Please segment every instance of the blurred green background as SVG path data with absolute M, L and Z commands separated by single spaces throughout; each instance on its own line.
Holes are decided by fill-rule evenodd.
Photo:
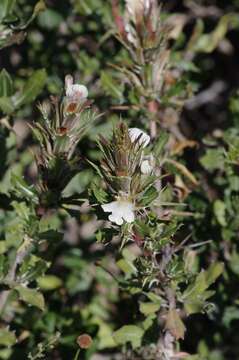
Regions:
M 199 359 L 218 360 L 239 360 L 239 337 L 237 329 L 239 322 L 239 253 L 238 238 L 239 218 L 238 214 L 239 186 L 238 156 L 239 152 L 239 61 L 239 19 L 239 1 L 209 1 L 171 0 L 162 2 L 165 16 L 179 13 L 188 17 L 184 29 L 172 46 L 175 61 L 180 61 L 191 35 L 199 21 L 203 24 L 203 32 L 199 37 L 198 50 L 192 49 L 191 62 L 195 68 L 187 66 L 186 79 L 196 92 L 196 97 L 185 104 L 180 121 L 180 129 L 186 137 L 197 142 L 198 146 L 183 153 L 182 160 L 200 181 L 201 185 L 191 193 L 187 199 L 188 208 L 201 216 L 183 220 L 184 232 L 191 231 L 193 242 L 212 241 L 200 249 L 201 266 L 206 266 L 215 259 L 223 260 L 226 264 L 224 276 L 215 286 L 216 294 L 212 300 L 214 305 L 207 315 L 194 315 L 187 322 L 187 334 L 181 349 L 193 354 L 198 353 Z M 79 152 L 92 160 L 97 160 L 99 155 L 95 142 L 99 134 L 109 135 L 113 125 L 120 115 L 137 127 L 142 121 L 135 110 L 119 111 L 115 107 L 128 104 L 128 98 L 133 104 L 135 100 L 127 84 L 110 65 L 129 60 L 126 52 L 114 37 L 114 23 L 110 0 L 46 0 L 47 9 L 39 14 L 27 27 L 25 40 L 19 45 L 14 44 L 0 50 L 0 69 L 6 69 L 13 81 L 13 94 L 20 92 L 35 71 L 45 69 L 46 75 L 42 75 L 40 85 L 35 94 L 21 102 L 18 107 L 8 110 L 0 105 L 1 114 L 0 135 L 0 187 L 1 191 L 0 216 L 0 228 L 1 240 L 6 240 L 9 248 L 18 245 L 25 209 L 9 205 L 8 192 L 12 185 L 11 173 L 20 176 L 24 175 L 26 182 L 32 183 L 36 182 L 36 170 L 33 152 L 36 146 L 27 124 L 39 118 L 37 103 L 46 99 L 50 94 L 61 95 L 66 74 L 73 74 L 77 81 L 87 86 L 94 105 L 103 115 L 80 145 Z M 38 285 L 44 292 L 48 309 L 43 313 L 34 308 L 17 306 L 14 313 L 9 311 L 5 320 L 12 320 L 11 328 L 15 330 L 20 342 L 12 349 L 0 344 L 0 359 L 26 359 L 28 353 L 36 350 L 37 344 L 61 333 L 57 346 L 49 352 L 47 359 L 60 360 L 73 359 L 78 347 L 76 341 L 77 337 L 83 333 L 89 333 L 94 341 L 89 350 L 82 352 L 81 359 L 117 359 L 118 350 L 114 345 L 111 335 L 112 330 L 132 321 L 135 310 L 135 300 L 120 291 L 114 279 L 100 267 L 95 265 L 97 261 L 113 266 L 112 253 L 114 245 L 104 246 L 95 242 L 98 223 L 95 216 L 83 209 L 73 212 L 74 219 L 63 211 L 42 221 L 42 229 L 60 229 L 64 237 L 53 236 L 52 241 L 54 260 L 47 277 L 39 281 Z M 17 0 L 10 22 L 14 24 L 24 23 L 31 16 L 36 0 Z M 86 166 L 80 176 L 75 177 L 67 190 L 67 194 L 80 193 L 92 183 L 93 170 Z M 212 50 L 206 47 L 216 38 L 203 39 L 216 28 L 226 14 L 230 20 L 223 20 L 218 31 L 221 35 Z M 233 158 L 232 165 L 224 156 L 225 149 Z M 4 254 L 7 250 L 0 241 L 0 254 Z M 8 129 L 8 123 L 13 125 L 16 135 Z

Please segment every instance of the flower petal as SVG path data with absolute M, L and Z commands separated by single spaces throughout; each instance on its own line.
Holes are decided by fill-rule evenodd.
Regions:
M 129 135 L 132 142 L 134 142 L 138 141 L 140 145 L 143 145 L 145 147 L 149 144 L 150 140 L 150 136 L 140 129 L 136 128 L 130 128 L 129 131 Z
M 116 223 L 118 225 L 122 225 L 124 220 L 129 223 L 133 222 L 135 219 L 134 211 L 134 207 L 133 203 L 125 199 L 120 199 L 118 200 L 107 204 L 101 205 L 103 210 L 106 212 L 112 212 L 109 216 L 109 220 L 112 222 Z
M 151 165 L 150 160 L 143 160 L 141 164 L 141 173 L 145 175 L 146 175 L 150 174 L 153 170 L 153 166 Z
M 112 213 L 109 217 L 108 217 L 110 221 L 116 223 L 118 225 L 122 225 L 123 223 L 123 218 L 121 217 L 114 216 L 116 215 Z
M 102 205 L 101 206 L 104 212 L 112 212 L 116 210 L 118 206 L 118 202 L 116 201 L 106 204 Z
M 88 89 L 83 85 L 77 84 L 74 84 L 67 86 L 66 91 L 66 96 L 70 98 L 70 99 L 79 100 L 86 99 L 88 96 Z
M 123 219 L 128 223 L 130 223 L 134 222 L 135 218 L 135 215 L 133 210 L 128 208 L 123 215 Z

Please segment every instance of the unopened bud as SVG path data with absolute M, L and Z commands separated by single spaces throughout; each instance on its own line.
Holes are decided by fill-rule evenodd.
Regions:
M 90 336 L 87 334 L 83 334 L 81 335 L 77 338 L 77 342 L 80 348 L 84 349 L 88 349 L 92 344 L 93 340 L 92 340 L 91 336 Z

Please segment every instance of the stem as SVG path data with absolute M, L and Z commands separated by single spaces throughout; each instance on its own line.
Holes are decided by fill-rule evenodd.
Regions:
M 150 124 L 150 136 L 152 140 L 156 138 L 157 136 L 157 129 L 156 116 L 158 112 L 158 105 L 156 101 L 150 101 L 148 104 L 148 111 L 149 111 L 151 115 Z
M 79 360 L 80 349 L 78 349 L 74 358 L 74 360 Z
M 14 282 L 16 281 L 16 275 L 18 266 L 21 264 L 28 255 L 32 249 L 32 244 L 33 240 L 25 234 L 23 243 L 18 250 L 14 261 L 10 267 L 4 281 L 5 284 L 9 284 L 10 285 Z M 1 316 L 3 312 L 7 302 L 9 296 L 11 292 L 11 290 L 6 290 L 8 291 L 3 291 L 0 295 L 0 314 Z

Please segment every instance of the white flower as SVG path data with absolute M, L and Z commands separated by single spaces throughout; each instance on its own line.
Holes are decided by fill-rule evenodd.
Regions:
M 155 159 L 153 155 L 151 154 L 147 156 L 143 156 L 141 163 L 141 173 L 144 175 L 148 175 L 152 173 L 154 169 L 155 165 Z
M 126 5 L 128 12 L 133 18 L 134 21 L 136 21 L 137 14 L 143 15 L 144 13 L 144 12 L 148 11 L 152 2 L 152 0 L 126 0 Z
M 143 145 L 143 147 L 145 147 L 149 144 L 150 140 L 150 136 L 140 129 L 136 128 L 130 128 L 129 131 L 129 135 L 132 142 L 136 142 L 138 140 L 139 145 Z
M 74 84 L 70 86 L 66 89 L 66 96 L 73 99 L 74 98 L 75 100 L 79 99 L 84 100 L 82 99 L 87 99 L 88 95 L 88 91 L 86 87 L 84 85 Z
M 141 164 L 141 171 L 143 175 L 147 175 L 151 173 L 153 169 L 153 167 L 150 162 L 150 160 L 143 160 Z
M 135 219 L 134 208 L 134 204 L 128 200 L 126 199 L 119 198 L 119 199 L 110 203 L 101 206 L 106 213 L 110 213 L 112 214 L 108 216 L 110 221 L 115 223 L 118 225 L 122 225 L 125 220 L 128 223 L 132 223 Z
M 137 46 L 138 41 L 136 32 L 134 28 L 128 23 L 125 25 L 125 29 L 127 36 L 128 41 L 134 45 L 135 46 Z
M 88 90 L 84 85 L 76 84 L 73 83 L 73 78 L 71 75 L 67 75 L 65 78 L 65 85 L 66 97 L 70 99 L 68 100 L 75 101 L 79 101 L 86 100 L 88 96 Z
M 128 11 L 130 15 L 134 17 L 134 21 L 137 12 L 142 12 L 144 8 L 143 0 L 126 0 L 126 6 Z

